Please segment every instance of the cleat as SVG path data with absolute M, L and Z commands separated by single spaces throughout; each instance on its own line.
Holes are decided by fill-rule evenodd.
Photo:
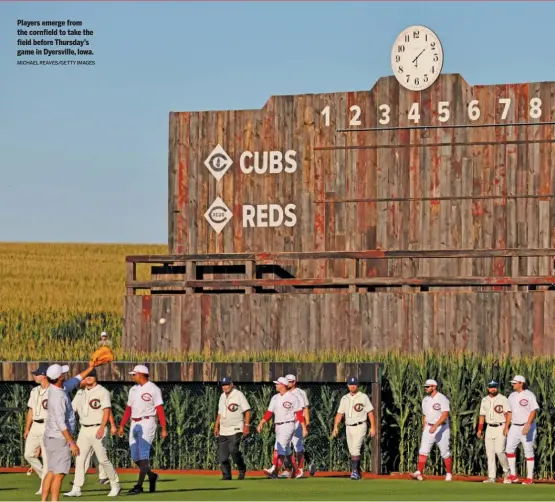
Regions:
M 489 478 L 485 480 L 484 479 L 483 483 L 495 483 L 495 479 L 493 478 Z
M 42 490 L 40 490 L 36 492 L 35 495 L 40 495 L 38 496 L 42 495 Z
M 98 480 L 98 484 L 107 484 L 109 483 L 109 479 L 105 478 L 107 479 L 100 479 Z
M 272 477 L 275 472 L 275 467 L 273 464 L 272 467 L 268 469 L 264 469 L 264 472 L 267 476 Z
M 134 495 L 141 494 L 143 493 L 143 489 L 142 486 L 137 485 L 135 486 L 126 493 L 129 495 Z
M 350 478 L 352 480 L 360 480 L 361 478 L 358 472 L 352 472 Z
M 417 480 L 419 481 L 423 481 L 423 477 L 421 473 L 418 471 L 417 471 L 411 474 L 411 476 L 412 478 Z
M 158 474 L 155 473 L 150 479 L 149 477 L 149 489 L 150 493 L 154 493 L 156 490 L 156 483 L 158 478 Z
M 243 480 L 245 479 L 246 471 L 239 471 L 238 480 Z
M 119 483 L 115 483 L 117 484 L 112 485 L 111 490 L 108 495 L 108 497 L 115 497 L 119 495 L 121 491 L 121 486 Z
M 70 492 L 64 493 L 64 496 L 69 497 L 80 497 L 82 494 L 80 490 L 78 490 L 72 489 Z
M 446 474 L 445 481 L 452 481 L 452 475 L 453 474 L 450 473 Z
M 297 479 L 305 477 L 304 476 L 304 469 L 299 469 L 295 477 L 297 478 Z
M 510 474 L 512 475 L 506 476 L 508 477 L 504 480 L 504 484 L 506 484 L 517 483 L 519 479 L 518 480 L 518 476 L 514 475 Z
M 283 472 L 278 475 L 278 478 L 282 479 L 286 478 L 290 478 L 291 476 L 291 472 L 287 470 L 284 470 Z
M 314 476 L 316 472 L 316 467 L 312 462 L 309 467 L 309 472 L 310 476 Z
M 524 485 L 532 485 L 533 483 L 533 479 L 529 478 L 525 478 L 527 479 L 523 480 L 521 484 Z

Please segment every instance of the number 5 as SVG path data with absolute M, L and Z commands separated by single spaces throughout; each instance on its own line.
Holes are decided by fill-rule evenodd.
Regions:
M 438 105 L 438 119 L 440 122 L 444 122 L 448 121 L 450 117 L 449 102 L 441 101 Z

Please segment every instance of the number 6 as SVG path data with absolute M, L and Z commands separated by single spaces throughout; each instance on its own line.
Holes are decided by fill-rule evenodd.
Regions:
M 480 109 L 478 108 L 479 102 L 478 100 L 472 100 L 469 104 L 468 109 L 468 114 L 469 118 L 473 121 L 477 120 L 480 116 Z

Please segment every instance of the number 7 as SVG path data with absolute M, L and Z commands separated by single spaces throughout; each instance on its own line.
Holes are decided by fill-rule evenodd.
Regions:
M 499 101 L 500 104 L 504 105 L 504 110 L 503 108 L 501 119 L 504 120 L 507 118 L 508 113 L 511 103 L 511 99 L 509 98 L 500 98 Z

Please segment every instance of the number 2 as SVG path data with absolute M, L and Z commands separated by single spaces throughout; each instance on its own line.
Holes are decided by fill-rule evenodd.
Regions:
M 361 111 L 360 107 L 357 105 L 353 105 L 350 107 L 350 111 L 355 113 L 351 119 L 349 125 L 354 126 L 361 125 L 360 117 Z

